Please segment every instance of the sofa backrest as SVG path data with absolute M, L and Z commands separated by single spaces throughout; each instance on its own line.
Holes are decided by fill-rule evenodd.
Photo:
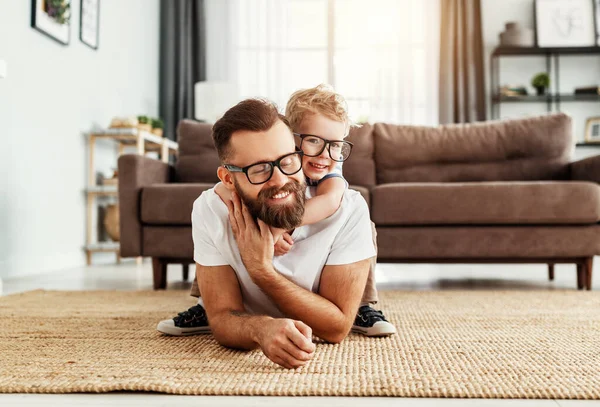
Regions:
M 477 123 L 462 125 L 449 125 L 437 127 L 406 126 L 377 123 L 373 129 L 377 184 L 397 182 L 460 182 L 483 181 L 540 180 L 564 179 L 568 177 L 568 165 L 572 148 L 571 118 L 564 114 L 553 114 L 531 118 Z
M 352 152 L 348 160 L 343 163 L 343 172 L 344 176 L 350 185 L 357 185 L 370 188 L 376 184 L 376 179 L 374 155 L 373 124 L 365 124 L 358 128 L 352 128 L 346 140 L 353 143 L 353 147 Z
M 179 149 L 178 158 L 176 164 L 176 181 L 188 183 L 202 183 L 218 182 L 217 169 L 220 163 L 212 138 L 212 124 L 198 122 L 193 120 L 184 119 L 179 122 L 177 129 Z
M 216 172 L 220 162 L 212 138 L 212 124 L 202 123 L 193 120 L 183 119 L 178 125 L 177 129 L 179 148 L 179 153 L 176 165 L 176 182 L 189 182 L 193 183 L 204 182 L 219 182 Z M 374 148 L 372 131 L 374 126 L 367 124 L 360 128 L 352 129 L 347 139 L 354 144 L 353 150 L 350 159 L 344 163 L 343 171 L 346 178 L 351 185 L 358 185 L 368 187 L 374 186 L 376 182 L 375 169 L 375 163 L 373 158 Z

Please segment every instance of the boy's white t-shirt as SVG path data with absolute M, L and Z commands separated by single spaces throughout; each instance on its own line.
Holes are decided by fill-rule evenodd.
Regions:
M 321 273 L 324 266 L 349 264 L 375 256 L 376 252 L 374 248 L 368 207 L 363 197 L 357 191 L 346 189 L 340 207 L 333 215 L 317 223 L 296 228 L 292 235 L 294 243 L 290 251 L 284 255 L 274 257 L 273 264 L 277 271 L 299 286 L 313 292 L 318 292 Z M 192 221 L 195 263 L 205 266 L 213 266 L 230 265 L 237 275 L 246 311 L 253 314 L 268 315 L 274 317 L 284 317 L 273 301 L 252 281 L 244 265 L 228 219 L 228 209 L 212 188 L 202 193 L 193 204 Z M 315 188 L 307 187 L 307 200 L 314 195 Z M 198 302 L 203 305 L 201 298 Z

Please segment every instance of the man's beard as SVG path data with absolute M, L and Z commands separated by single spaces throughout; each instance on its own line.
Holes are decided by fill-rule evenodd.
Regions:
M 289 231 L 297 227 L 301 224 L 305 209 L 305 198 L 306 184 L 303 182 L 301 183 L 293 179 L 281 188 L 273 187 L 261 190 L 258 195 L 257 199 L 253 200 L 247 197 L 234 179 L 235 188 L 242 201 L 248 208 L 252 216 L 261 220 L 270 226 L 282 229 Z M 269 205 L 266 200 L 277 194 L 283 192 L 289 192 L 293 194 L 293 199 L 291 203 Z

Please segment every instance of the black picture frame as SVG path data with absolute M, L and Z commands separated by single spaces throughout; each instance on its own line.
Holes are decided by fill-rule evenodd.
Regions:
M 69 18 L 69 22 L 63 25 L 64 27 L 52 22 L 52 19 L 44 11 L 42 7 L 44 3 L 42 0 L 32 0 L 31 5 L 31 27 L 64 46 L 69 46 L 71 34 L 71 18 Z M 67 0 L 68 4 L 72 6 L 72 0 Z
M 80 41 L 89 47 L 95 50 L 98 50 L 99 46 L 100 13 L 100 0 L 95 0 L 95 10 L 88 10 L 88 7 L 93 6 L 87 4 L 87 0 L 80 0 L 80 13 L 79 36 Z M 87 27 L 84 21 L 91 12 L 95 13 L 95 27 L 88 25 Z M 92 35 L 96 38 L 88 38 L 89 33 L 84 34 L 84 31 L 89 29 L 93 31 Z

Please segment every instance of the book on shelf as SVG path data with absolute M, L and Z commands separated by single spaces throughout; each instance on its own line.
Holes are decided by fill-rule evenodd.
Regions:
M 584 94 L 589 95 L 591 94 L 596 95 L 600 95 L 600 86 L 590 86 L 586 87 L 582 87 L 576 88 L 574 92 L 576 95 L 580 94 Z
M 506 85 L 499 88 L 499 92 L 500 96 L 509 97 L 527 96 L 528 94 L 527 90 L 525 87 L 516 85 L 512 86 L 513 85 Z

